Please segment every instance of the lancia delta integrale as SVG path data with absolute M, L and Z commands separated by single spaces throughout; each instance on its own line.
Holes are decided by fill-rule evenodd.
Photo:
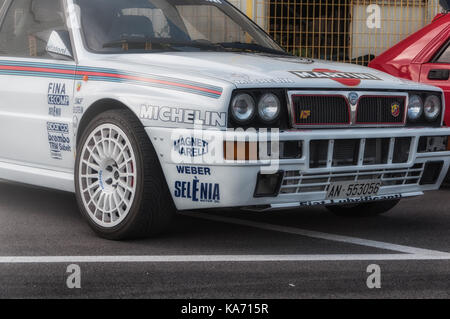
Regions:
M 0 178 L 75 193 L 81 211 L 92 228 L 102 237 L 113 239 L 155 235 L 165 230 L 176 211 L 230 207 L 259 211 L 321 205 L 340 215 L 360 216 L 380 214 L 393 208 L 401 199 L 421 195 L 426 191 L 438 189 L 450 164 L 449 129 L 443 127 L 444 102 L 442 89 L 396 78 L 379 71 L 362 67 L 295 57 L 288 54 L 259 27 L 225 0 L 2 0 L 0 4 Z

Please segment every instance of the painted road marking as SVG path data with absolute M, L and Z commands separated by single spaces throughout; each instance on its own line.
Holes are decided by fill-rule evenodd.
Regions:
M 302 229 L 285 226 L 275 225 L 266 223 L 221 216 L 202 213 L 184 213 L 183 211 L 182 215 L 192 217 L 244 226 L 267 230 L 299 235 L 312 238 L 328 240 L 332 241 L 358 245 L 393 251 L 409 254 L 431 256 L 448 256 L 450 253 L 407 246 L 388 243 L 379 241 L 369 240 L 353 237 L 326 233 Z
M 328 255 L 195 255 L 141 256 L 8 256 L 0 257 L 0 264 L 31 264 L 40 263 L 44 264 L 57 263 L 179 263 L 202 262 L 274 262 L 287 261 L 285 262 L 306 261 L 386 261 L 419 260 L 450 260 L 450 254 L 444 255 L 436 255 L 398 254 L 330 254 Z

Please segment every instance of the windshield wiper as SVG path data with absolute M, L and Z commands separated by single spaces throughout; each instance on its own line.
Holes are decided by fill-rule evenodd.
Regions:
M 149 39 L 138 37 L 140 38 L 125 38 L 118 40 L 109 42 L 102 44 L 103 48 L 110 48 L 121 47 L 129 45 L 145 46 L 145 50 L 154 50 L 154 46 L 156 46 L 160 49 L 169 49 L 183 51 L 178 48 L 187 47 L 191 47 L 215 51 L 226 50 L 222 45 L 213 43 L 206 40 L 182 41 L 176 41 L 169 39 Z
M 278 55 L 290 55 L 289 53 L 279 50 L 270 48 L 257 44 L 253 43 L 231 42 L 224 42 L 222 43 L 217 43 L 220 45 L 225 48 L 235 50 L 256 52 L 273 54 Z

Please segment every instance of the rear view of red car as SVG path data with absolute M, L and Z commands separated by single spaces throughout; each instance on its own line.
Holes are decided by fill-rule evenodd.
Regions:
M 450 126 L 450 10 L 450 0 L 440 1 L 441 6 L 444 8 L 444 12 L 436 16 L 431 24 L 418 31 L 374 59 L 368 66 L 398 77 L 410 80 L 440 87 L 444 90 L 446 103 L 446 112 L 444 121 L 447 126 Z

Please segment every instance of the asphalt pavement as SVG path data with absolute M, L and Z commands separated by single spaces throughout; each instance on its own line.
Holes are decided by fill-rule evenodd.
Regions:
M 186 212 L 178 216 L 169 232 L 159 238 L 119 242 L 104 240 L 95 235 L 81 217 L 73 194 L 2 182 L 0 186 L 0 298 L 241 298 L 450 298 L 450 188 L 428 193 L 424 196 L 403 201 L 387 215 L 371 218 L 339 218 L 320 207 L 306 208 L 284 212 L 254 213 L 232 210 Z M 67 280 L 72 273 L 67 271 L 68 265 L 79 265 L 81 288 L 68 289 Z M 372 273 L 367 271 L 369 265 L 379 266 L 379 282 L 382 288 L 369 288 L 366 281 Z

